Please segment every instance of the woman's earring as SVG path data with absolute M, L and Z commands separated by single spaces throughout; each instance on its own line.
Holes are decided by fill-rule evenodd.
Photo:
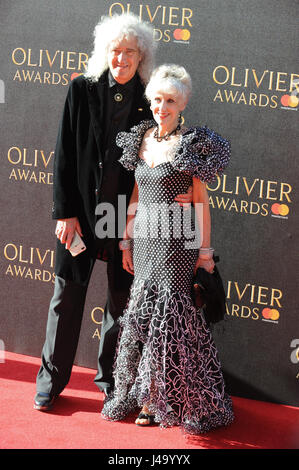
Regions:
M 178 118 L 178 123 L 177 130 L 180 130 L 181 128 L 181 126 L 183 122 L 182 114 L 180 112 Z

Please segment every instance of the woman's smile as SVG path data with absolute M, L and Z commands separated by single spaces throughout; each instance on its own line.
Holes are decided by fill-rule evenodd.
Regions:
M 151 101 L 151 107 L 155 121 L 156 121 L 160 129 L 159 130 L 161 134 L 172 132 L 177 126 L 180 112 L 184 109 L 184 105 L 178 97 L 176 93 L 170 91 L 169 93 L 157 91 L 152 100 Z

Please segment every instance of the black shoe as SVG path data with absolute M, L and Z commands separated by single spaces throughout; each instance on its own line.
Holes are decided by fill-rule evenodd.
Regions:
M 135 424 L 142 427 L 151 426 L 156 424 L 154 420 L 155 418 L 155 416 L 154 415 L 143 412 L 141 412 L 138 416 L 135 422 Z M 140 419 L 147 421 L 143 423 L 138 423 L 136 422 L 139 418 Z
M 49 411 L 52 407 L 55 400 L 55 396 L 51 395 L 52 394 L 42 392 L 38 392 L 35 397 L 34 402 L 34 409 L 36 409 L 42 411 Z

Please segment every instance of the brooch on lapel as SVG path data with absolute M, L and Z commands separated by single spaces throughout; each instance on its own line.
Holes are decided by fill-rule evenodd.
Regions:
M 114 96 L 114 100 L 117 102 L 121 102 L 123 100 L 123 96 L 122 94 L 118 92 L 118 94 L 117 92 Z

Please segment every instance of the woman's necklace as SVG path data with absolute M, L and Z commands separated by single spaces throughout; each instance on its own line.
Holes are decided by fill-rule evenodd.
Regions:
M 169 133 L 167 133 L 163 136 L 159 136 L 158 133 L 158 126 L 155 130 L 153 135 L 157 142 L 160 142 L 164 140 L 166 141 L 169 140 L 170 136 L 176 134 L 177 131 L 181 129 L 181 125 L 179 123 L 178 125 L 174 130 Z
M 152 130 L 151 132 L 143 142 L 141 148 L 142 159 L 145 160 L 149 167 L 153 168 L 163 163 L 171 161 L 173 158 L 173 150 L 177 145 L 177 135 L 172 139 L 168 138 L 172 135 L 178 130 L 179 126 L 166 136 L 162 137 L 158 140 L 154 134 L 157 134 L 157 128 Z

